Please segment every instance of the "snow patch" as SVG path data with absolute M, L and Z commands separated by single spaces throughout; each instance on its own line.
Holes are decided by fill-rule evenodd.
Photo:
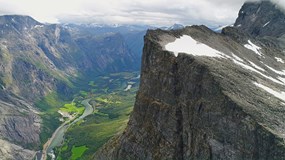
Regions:
M 238 61 L 240 62 L 244 62 L 244 60 L 232 53 L 233 58 Z
M 283 80 L 281 77 L 275 78 L 272 77 L 264 74 L 261 72 L 266 72 L 266 70 L 261 67 L 250 61 L 248 61 L 249 64 L 245 63 L 245 60 L 244 60 L 232 53 L 232 56 L 229 56 L 223 53 L 195 40 L 191 37 L 187 35 L 184 35 L 179 38 L 178 38 L 173 42 L 169 43 L 165 45 L 165 49 L 171 52 L 174 52 L 174 54 L 177 58 L 179 52 L 180 53 L 184 53 L 191 54 L 195 56 L 204 56 L 211 57 L 226 58 L 230 59 L 236 64 L 247 70 L 254 72 L 271 81 L 278 84 L 283 85 L 285 86 L 285 77 Z M 259 55 L 262 56 L 262 55 L 259 51 L 261 48 L 252 43 L 249 39 L 248 41 L 249 44 L 244 45 L 249 49 L 252 50 Z M 285 75 L 285 71 L 279 71 L 273 70 L 275 71 L 281 75 Z
M 191 54 L 195 56 L 200 56 L 217 57 L 221 58 L 226 54 L 221 53 L 221 52 L 214 49 L 206 45 L 195 40 L 191 37 L 187 35 L 184 35 L 179 38 L 178 38 L 173 42 L 169 43 L 165 45 L 165 49 L 169 51 L 174 52 L 174 54 L 177 58 L 179 52 L 180 53 L 184 53 Z
M 237 26 L 237 27 L 241 27 L 243 25 L 240 24 L 238 25 Z
M 267 22 L 267 23 L 262 26 L 265 27 L 272 21 Z
M 258 73 L 263 74 L 261 73 L 252 67 L 238 61 L 234 59 L 233 58 L 233 62 L 238 65 L 245 69 Z
M 253 67 L 257 69 L 265 72 L 266 71 L 262 68 L 258 66 L 254 63 L 250 61 L 248 61 Z
M 282 77 L 278 77 L 276 78 L 285 84 L 285 78 Z
M 273 68 L 267 65 L 265 65 L 265 66 L 274 72 L 282 76 L 285 76 L 285 70 L 280 71 L 276 70 Z
M 43 25 L 35 25 L 34 28 L 43 28 L 45 26 Z
M 285 62 L 283 61 L 284 60 L 278 57 L 275 57 L 276 61 L 284 64 Z
M 285 85 L 285 83 L 282 83 L 281 81 L 274 78 L 266 75 L 257 70 L 252 67 L 240 62 L 233 59 L 234 63 L 242 67 L 243 68 L 254 72 L 257 73 L 265 78 L 266 78 L 272 81 L 273 82 L 283 85 Z
M 132 87 L 132 85 L 128 85 L 126 89 L 123 91 L 127 91 L 131 89 Z
M 257 54 L 257 55 L 262 56 L 262 53 L 260 51 L 261 48 L 258 46 L 254 44 L 249 40 L 248 39 L 248 44 L 245 44 L 244 47 L 245 47 L 250 50 L 251 50 Z
M 272 89 L 268 87 L 263 85 L 256 82 L 254 82 L 255 85 L 260 88 L 275 96 L 276 97 L 285 102 L 285 92 L 279 92 Z

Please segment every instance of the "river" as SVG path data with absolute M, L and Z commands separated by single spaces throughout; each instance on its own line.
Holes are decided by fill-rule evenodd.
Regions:
M 46 160 L 47 156 L 47 154 L 53 155 L 54 157 L 53 149 L 58 146 L 61 145 L 64 140 L 64 135 L 68 128 L 74 124 L 81 120 L 87 116 L 93 113 L 93 107 L 89 104 L 90 100 L 91 99 L 86 99 L 82 101 L 81 104 L 84 105 L 85 109 L 83 114 L 72 122 L 73 123 L 69 123 L 69 121 L 68 121 L 64 123 L 56 129 L 56 130 L 53 134 L 51 138 L 45 143 L 43 147 L 43 151 L 41 153 L 41 160 Z

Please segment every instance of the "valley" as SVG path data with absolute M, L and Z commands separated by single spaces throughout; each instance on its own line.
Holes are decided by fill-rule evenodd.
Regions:
M 28 7 L 29 2 L 14 2 L 10 0 L 6 3 L 0 2 L 0 156 L 0 160 L 168 160 L 240 160 L 285 160 L 285 14 L 285 3 L 277 0 L 231 1 L 222 0 L 188 1 L 166 2 L 158 1 L 95 1 L 89 0 L 77 2 L 63 0 L 54 4 L 49 2 L 43 5 L 46 0 Z M 46 21 L 38 21 L 30 16 L 24 16 L 31 13 L 34 17 L 47 15 Z
M 62 124 L 56 129 L 52 135 L 43 146 L 43 151 L 37 152 L 37 157 L 41 157 L 41 159 L 54 158 L 59 159 L 73 159 L 75 160 L 80 157 L 84 157 L 88 159 L 92 158 L 93 153 L 115 135 L 123 131 L 127 123 L 134 104 L 135 96 L 138 89 L 139 81 L 139 72 L 125 72 L 121 73 L 114 73 L 96 77 L 91 81 L 85 82 L 85 84 L 79 86 L 84 86 L 87 88 L 81 88 L 77 94 L 75 94 L 72 101 L 59 107 L 57 112 L 61 114 L 55 119 L 60 119 Z M 130 83 L 132 87 L 130 88 Z
M 101 28 L 91 26 L 64 24 L 43 24 L 28 16 L 14 15 L 5 15 L 0 17 L 0 107 L 0 139 L 5 140 L 5 148 L 0 150 L 0 157 L 15 159 L 32 159 L 33 155 L 41 156 L 39 150 L 44 150 L 44 152 L 50 152 L 52 147 L 55 151 L 59 151 L 58 144 L 65 144 L 78 145 L 74 142 L 62 142 L 63 138 L 69 137 L 64 134 L 77 127 L 81 127 L 80 123 L 92 121 L 91 115 L 97 114 L 108 115 L 108 113 L 103 114 L 96 108 L 105 105 L 109 107 L 124 105 L 133 106 L 135 96 L 136 84 L 132 81 L 128 82 L 124 77 L 130 78 L 134 71 L 137 77 L 139 73 L 141 49 L 143 45 L 143 36 L 147 28 L 143 27 L 121 26 L 120 28 L 114 27 L 107 27 Z M 126 102 L 115 103 L 110 101 L 105 101 L 112 93 L 119 99 L 123 96 L 124 92 L 129 94 Z M 106 135 L 105 140 L 111 137 L 116 131 L 114 130 Z M 19 148 L 24 148 L 15 156 L 12 151 Z M 126 120 L 129 116 L 121 116 Z M 91 107 L 86 102 L 90 100 Z M 121 119 L 120 124 L 126 123 Z M 73 148 L 67 148 L 70 152 Z M 91 153 L 92 151 L 86 150 Z

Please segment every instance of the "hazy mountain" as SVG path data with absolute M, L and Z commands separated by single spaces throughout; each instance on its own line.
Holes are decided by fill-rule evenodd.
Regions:
M 106 73 L 129 71 L 138 71 L 140 66 L 139 49 L 143 47 L 138 36 L 143 37 L 142 30 L 131 34 L 137 34 L 136 38 L 131 39 L 133 45 L 129 47 L 126 39 L 121 33 L 105 33 L 95 32 L 91 34 L 86 28 L 76 28 L 76 30 L 57 24 L 42 24 L 27 16 L 9 15 L 11 16 L 0 16 L 0 101 L 0 140 L 2 138 L 3 146 L 0 150 L 0 157 L 15 159 L 31 159 L 34 155 L 34 150 L 40 149 L 40 138 L 39 136 L 42 131 L 42 122 L 39 111 L 35 106 L 35 102 L 52 93 L 57 93 L 69 98 L 74 88 L 81 86 L 75 86 L 76 79 L 82 79 Z M 15 155 L 14 151 L 19 153 Z

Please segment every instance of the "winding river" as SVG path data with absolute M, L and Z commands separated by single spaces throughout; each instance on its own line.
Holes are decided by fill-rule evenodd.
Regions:
M 56 130 L 53 134 L 51 138 L 44 144 L 42 152 L 40 153 L 41 155 L 41 160 L 46 160 L 47 158 L 47 154 L 53 155 L 54 157 L 53 149 L 58 146 L 61 145 L 64 140 L 64 135 L 68 128 L 74 124 L 81 120 L 87 116 L 93 113 L 93 107 L 89 104 L 90 100 L 91 99 L 86 99 L 82 101 L 81 104 L 85 106 L 85 109 L 83 114 L 72 122 L 70 124 L 69 121 L 68 121 L 64 123 L 59 127 Z M 52 159 L 54 159 L 53 157 Z

